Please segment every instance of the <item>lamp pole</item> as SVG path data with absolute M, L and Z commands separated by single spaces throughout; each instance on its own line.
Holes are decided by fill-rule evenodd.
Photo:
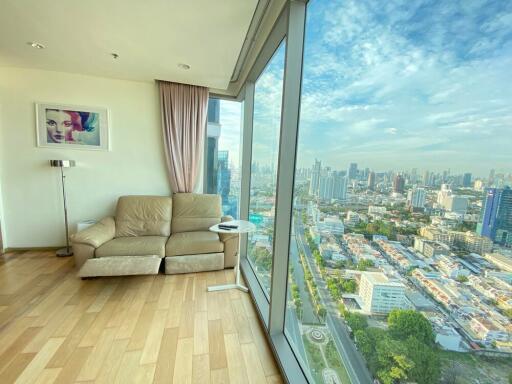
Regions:
M 63 170 L 63 167 L 60 167 L 62 184 L 62 189 L 64 209 L 65 230 L 66 238 L 66 248 L 62 249 L 61 249 L 56 252 L 57 256 L 70 256 L 74 253 L 70 250 L 69 239 L 68 217 L 67 210 L 67 204 L 65 188 L 65 177 L 66 177 Z
M 56 255 L 60 257 L 71 256 L 74 254 L 70 246 L 69 241 L 68 215 L 67 208 L 67 202 L 65 186 L 65 176 L 63 168 L 75 167 L 75 161 L 71 160 L 50 160 L 50 166 L 60 168 L 62 188 L 63 203 L 64 209 L 65 230 L 66 240 L 66 247 L 56 251 Z

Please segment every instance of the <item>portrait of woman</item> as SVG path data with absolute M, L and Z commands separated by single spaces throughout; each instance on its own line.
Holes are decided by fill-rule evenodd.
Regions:
M 108 140 L 107 124 L 108 120 L 106 115 L 106 111 L 97 111 L 87 108 L 80 109 L 58 108 L 54 106 L 37 104 L 38 126 L 38 146 L 61 146 L 81 148 L 104 149 L 106 144 L 103 142 Z M 42 129 L 43 123 L 44 117 L 44 133 Z

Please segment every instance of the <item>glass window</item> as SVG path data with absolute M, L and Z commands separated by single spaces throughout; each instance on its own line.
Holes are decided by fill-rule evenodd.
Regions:
M 239 214 L 240 179 L 240 166 L 239 162 L 241 125 L 241 102 L 230 101 L 214 98 L 210 98 L 208 104 L 207 133 L 206 153 L 205 176 L 205 189 L 206 193 L 215 194 L 219 194 L 222 199 L 223 214 L 238 218 Z
M 249 209 L 249 220 L 257 225 L 257 230 L 248 236 L 248 258 L 262 287 L 268 296 L 270 289 L 270 281 L 272 264 L 274 221 L 278 157 L 284 70 L 284 63 L 285 45 L 283 41 L 258 79 L 255 84 L 252 150 L 251 173 Z
M 507 382 L 510 372 L 511 312 L 510 308 L 511 286 L 507 276 L 512 258 L 512 131 L 511 127 L 512 105 L 512 3 L 491 1 L 356 1 L 310 0 L 307 10 L 300 125 L 294 193 L 294 219 L 291 243 L 285 333 L 296 354 L 315 383 L 378 382 L 382 383 Z M 489 360 L 474 351 L 487 351 L 498 357 Z

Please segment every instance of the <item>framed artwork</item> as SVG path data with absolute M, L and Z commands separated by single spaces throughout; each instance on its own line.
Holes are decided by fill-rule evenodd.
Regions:
M 36 103 L 36 119 L 37 141 L 38 147 L 44 147 L 72 149 L 109 150 L 109 121 L 108 110 L 104 108 L 90 107 L 56 104 Z

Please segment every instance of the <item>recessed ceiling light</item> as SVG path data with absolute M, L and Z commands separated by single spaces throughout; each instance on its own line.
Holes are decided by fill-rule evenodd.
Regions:
M 182 63 L 179 63 L 178 66 L 180 69 L 187 70 L 191 68 L 190 65 Z
M 42 49 L 46 48 L 45 45 L 42 44 L 37 42 L 27 42 L 27 44 L 34 48 L 38 49 Z

